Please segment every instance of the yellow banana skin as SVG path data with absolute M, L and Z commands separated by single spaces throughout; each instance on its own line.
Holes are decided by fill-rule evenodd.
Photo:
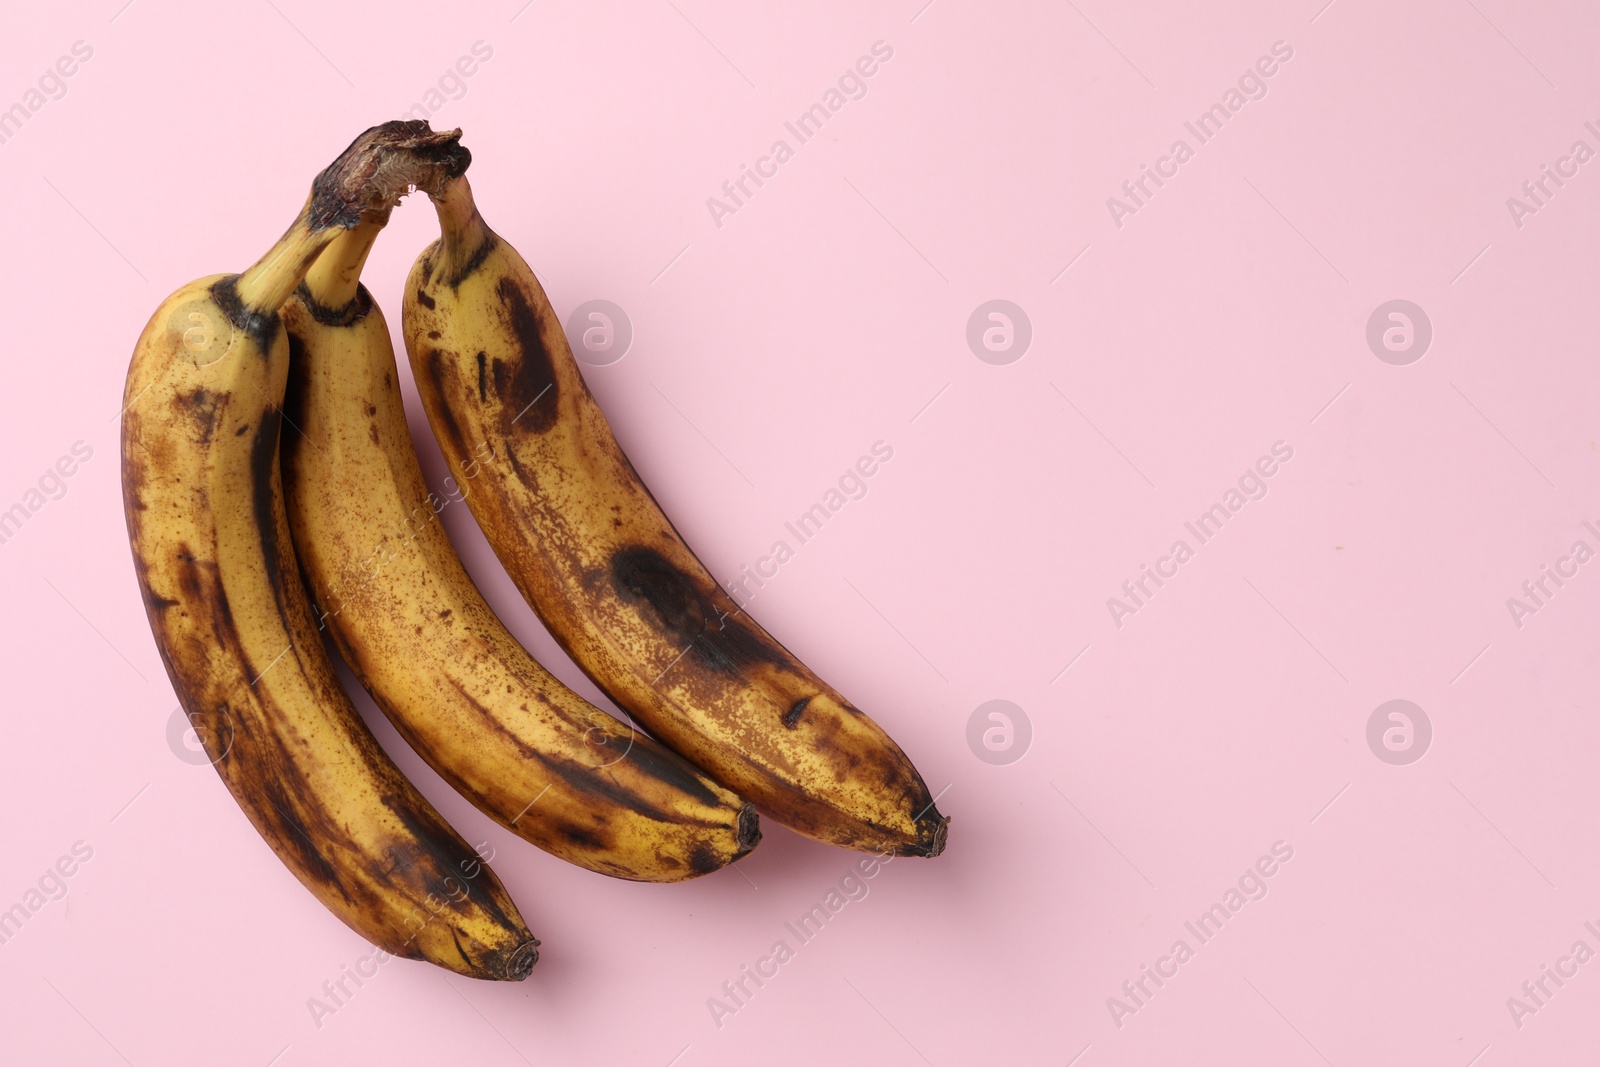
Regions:
M 451 498 L 429 491 L 410 439 L 389 330 L 381 312 L 356 279 L 379 226 L 365 223 L 335 239 L 283 310 L 293 349 L 285 416 L 302 432 L 283 441 L 281 461 L 290 523 L 306 584 L 341 654 L 402 735 L 454 787 L 502 825 L 555 856 L 606 875 L 651 882 L 680 882 L 718 869 L 747 853 L 760 838 L 755 808 L 706 778 L 675 753 L 588 703 L 544 670 L 502 625 L 465 571 L 437 515 Z
M 483 223 L 463 177 L 435 198 L 443 237 L 420 255 L 406 285 L 402 324 L 412 370 L 431 425 L 456 476 L 471 481 L 468 504 L 505 567 L 558 642 L 606 694 L 656 737 L 776 820 L 808 836 L 848 848 L 931 857 L 943 850 L 948 826 L 916 769 L 885 731 L 802 664 L 735 605 L 679 536 L 621 450 L 581 376 L 561 326 L 537 279 L 517 252 Z
M 289 344 L 276 311 L 332 235 L 389 198 L 379 189 L 370 203 L 342 203 L 364 168 L 393 166 L 373 156 L 409 143 L 435 144 L 413 128 L 369 130 L 321 177 L 299 218 L 273 249 L 244 274 L 207 277 L 180 288 L 158 308 L 137 344 L 128 373 L 122 429 L 122 472 L 125 510 L 135 567 L 153 634 L 175 691 L 229 791 L 277 856 L 322 903 L 366 940 L 395 955 L 426 960 L 457 973 L 484 979 L 521 980 L 536 961 L 538 945 L 495 875 L 383 753 L 342 690 L 324 651 L 297 572 L 283 505 L 277 460 Z

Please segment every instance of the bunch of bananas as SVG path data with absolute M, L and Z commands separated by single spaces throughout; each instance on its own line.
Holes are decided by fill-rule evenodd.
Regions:
M 153 635 L 181 703 L 234 799 L 287 867 L 333 912 L 380 949 L 483 979 L 522 980 L 539 947 L 498 878 L 384 754 L 339 684 L 322 642 L 322 629 L 398 732 L 438 773 L 488 815 L 537 847 L 612 877 L 670 883 L 712 872 L 744 856 L 761 840 L 756 808 L 803 834 L 847 848 L 930 857 L 944 849 L 947 821 L 899 746 L 741 611 L 686 546 L 624 455 L 582 378 L 548 297 L 523 259 L 482 221 L 464 174 L 471 157 L 458 138 L 417 121 L 387 123 L 364 132 L 321 174 L 291 228 L 247 271 L 192 281 L 162 302 L 138 341 L 128 374 L 122 430 L 123 497 L 134 561 Z M 507 631 L 468 576 L 436 517 L 446 501 L 428 489 L 410 441 L 388 325 L 358 277 L 398 199 L 415 188 L 433 200 L 443 231 L 410 272 L 402 317 L 407 354 L 432 429 L 452 466 L 472 474 L 467 504 L 520 591 L 573 660 L 646 734 L 595 708 L 552 676 Z

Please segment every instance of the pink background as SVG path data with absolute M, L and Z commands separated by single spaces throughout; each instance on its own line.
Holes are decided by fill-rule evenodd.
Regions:
M 1600 163 L 1590 162 L 1519 228 L 1505 202 L 1600 123 L 1599 12 L 1572 1 L 1525 10 L 1501 0 L 1195 5 L 888 3 L 767 6 L 723 2 L 394 4 L 105 2 L 15 7 L 0 38 L 1 107 L 81 39 L 94 54 L 0 151 L 8 380 L 0 440 L 0 510 L 19 501 L 80 438 L 94 454 L 0 551 L 9 727 L 0 766 L 2 909 L 81 839 L 94 855 L 0 952 L 0 1057 L 11 1063 L 972 1064 L 1574 1064 L 1595 1057 L 1600 962 L 1589 962 L 1519 1027 L 1505 1002 L 1600 924 L 1596 702 L 1600 564 L 1589 564 L 1519 629 L 1505 602 L 1600 520 L 1593 316 Z M 783 929 L 822 897 L 856 859 L 777 827 L 737 868 L 669 888 L 609 881 L 537 853 L 452 794 L 358 695 L 381 741 L 465 836 L 495 848 L 495 866 L 546 948 L 529 982 L 494 986 L 395 961 L 318 1026 L 306 1002 L 369 950 L 284 872 L 206 767 L 179 759 L 165 737 L 174 702 L 137 597 L 120 508 L 116 424 L 127 354 L 156 301 L 193 276 L 245 267 L 284 229 L 316 172 L 360 129 L 406 110 L 480 39 L 494 52 L 432 121 L 464 129 L 483 212 L 537 267 L 563 315 L 590 298 L 622 305 L 636 334 L 626 358 L 586 374 L 636 465 L 713 573 L 732 579 L 880 438 L 895 457 L 758 595 L 754 615 L 899 738 L 955 820 L 943 859 L 893 862 L 808 945 Z M 1279 439 L 1295 453 L 1253 500 L 1120 630 L 1105 605 Z M 881 39 L 894 57 L 720 229 L 704 203 Z M 566 681 L 597 698 L 516 596 L 463 508 L 443 518 L 506 623 Z M 407 265 L 436 232 L 431 210 L 406 204 L 376 249 L 366 280 L 393 321 Z M 964 341 L 969 314 L 995 297 L 1025 309 L 1034 341 L 1010 366 L 980 362 Z M 1433 323 L 1432 348 L 1408 367 L 1380 362 L 1364 338 L 1374 308 L 1414 300 Z M 1434 730 L 1422 760 L 1391 766 L 1367 746 L 1367 718 L 1391 698 L 1419 704 Z M 965 740 L 973 709 L 994 698 L 1021 706 L 1034 736 L 1020 761 L 984 763 Z M 1205 946 L 1184 929 L 1279 840 L 1294 858 Z M 1208 145 L 1183 130 L 1280 39 L 1294 55 Z M 1105 201 L 1182 136 L 1197 154 L 1119 229 Z M 706 1003 L 782 937 L 797 955 L 719 1028 Z M 1106 1002 L 1182 937 L 1196 955 L 1118 1027 Z M 412 399 L 429 478 L 446 473 Z

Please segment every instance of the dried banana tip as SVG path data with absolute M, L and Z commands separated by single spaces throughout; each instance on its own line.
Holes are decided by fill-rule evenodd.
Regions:
M 946 847 L 950 817 L 942 815 L 931 804 L 917 821 L 917 841 L 896 850 L 897 855 L 932 858 L 941 854 Z
M 741 808 L 738 814 L 736 829 L 736 842 L 739 850 L 734 859 L 738 859 L 752 851 L 762 838 L 758 815 L 755 806 L 747 802 Z
M 518 947 L 511 955 L 506 964 L 505 981 L 521 981 L 526 979 L 530 974 L 539 957 L 538 949 L 540 944 L 537 938 L 533 938 Z

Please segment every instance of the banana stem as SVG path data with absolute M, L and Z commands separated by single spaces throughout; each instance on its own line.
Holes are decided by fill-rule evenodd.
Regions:
M 276 312 L 290 296 L 324 248 L 343 230 L 333 227 L 314 230 L 311 224 L 309 201 L 291 227 L 261 259 L 237 277 L 234 288 L 243 310 L 248 313 L 270 315 Z
M 265 256 L 235 280 L 233 288 L 245 316 L 268 316 L 276 313 L 300 283 L 320 253 L 339 234 L 370 222 L 380 229 L 395 203 L 413 187 L 441 195 L 452 180 L 459 179 L 470 162 L 470 153 L 459 144 L 460 130 L 434 132 L 425 120 L 395 121 L 377 125 L 359 135 L 313 182 L 311 195 L 294 223 Z M 355 263 L 351 292 L 358 273 L 363 251 Z
M 493 235 L 478 212 L 467 180 L 464 175 L 448 181 L 441 194 L 432 198 L 440 222 L 443 245 L 445 278 L 459 278 L 464 274 L 480 251 Z
M 314 301 L 323 308 L 338 309 L 346 307 L 357 295 L 361 273 L 375 240 L 387 221 L 386 213 L 382 219 L 367 217 L 350 230 L 339 231 L 323 254 L 318 257 L 305 276 L 304 285 Z

